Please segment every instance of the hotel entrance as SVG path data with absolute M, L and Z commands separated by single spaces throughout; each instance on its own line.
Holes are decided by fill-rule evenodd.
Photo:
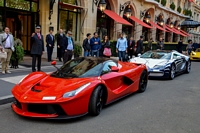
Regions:
M 3 4 L 0 3 L 0 32 L 2 32 L 4 28 L 5 27 L 9 27 L 11 32 L 15 38 L 19 38 L 22 41 L 24 49 L 27 54 L 29 53 L 31 44 L 30 43 L 30 39 L 31 35 L 35 30 L 35 25 L 39 23 L 39 13 L 37 12 L 38 6 L 38 1 L 36 0 L 33 1 L 35 2 L 23 0 L 19 1 L 11 0 L 4 0 L 5 3 Z

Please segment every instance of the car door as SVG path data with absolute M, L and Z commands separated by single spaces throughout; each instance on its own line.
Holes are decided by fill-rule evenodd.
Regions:
M 176 68 L 176 72 L 180 72 L 183 65 L 184 60 L 183 59 L 180 54 L 176 53 L 173 53 L 173 57 L 171 57 L 175 60 L 174 61 Z

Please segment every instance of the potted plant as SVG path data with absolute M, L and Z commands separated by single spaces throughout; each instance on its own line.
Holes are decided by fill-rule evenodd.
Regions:
M 15 38 L 14 41 L 14 46 L 15 50 L 12 54 L 10 61 L 11 65 L 11 68 L 16 68 L 14 69 L 18 68 L 18 63 L 23 60 L 24 54 L 24 49 L 22 45 L 23 45 L 21 40 L 17 38 Z
M 80 45 L 76 44 L 74 46 L 74 58 L 81 56 L 82 52 L 82 47 Z

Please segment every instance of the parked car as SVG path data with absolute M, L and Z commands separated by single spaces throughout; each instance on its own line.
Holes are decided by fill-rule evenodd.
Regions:
M 99 115 L 101 111 L 103 106 L 115 101 L 134 92 L 143 92 L 146 90 L 148 79 L 148 74 L 146 66 L 142 64 L 138 64 L 126 62 L 119 62 L 116 60 L 108 58 L 86 57 L 80 57 L 72 60 L 68 62 L 54 72 L 47 74 L 43 72 L 35 72 L 31 73 L 25 77 L 12 89 L 12 93 L 15 99 L 14 103 L 12 105 L 12 109 L 18 114 L 22 116 L 29 117 L 34 117 L 54 119 L 66 119 L 80 116 L 84 115 L 88 113 L 95 116 Z M 52 63 L 56 68 L 56 62 L 54 61 Z
M 189 73 L 191 69 L 191 62 L 189 57 L 180 53 L 176 51 L 154 50 L 156 51 L 148 51 L 139 57 L 136 57 L 132 59 L 130 59 L 130 62 L 132 62 L 146 64 L 148 69 L 149 75 L 149 77 L 161 77 L 165 78 L 174 79 L 175 76 L 182 73 Z
M 200 60 L 200 48 L 196 49 L 196 50 L 191 52 L 190 56 L 190 60 Z

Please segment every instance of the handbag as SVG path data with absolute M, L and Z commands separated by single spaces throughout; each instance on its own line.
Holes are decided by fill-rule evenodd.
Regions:
M 103 54 L 106 56 L 111 56 L 111 49 L 109 48 L 104 48 Z
M 6 59 L 7 57 L 7 52 L 1 52 L 0 50 L 0 59 Z

